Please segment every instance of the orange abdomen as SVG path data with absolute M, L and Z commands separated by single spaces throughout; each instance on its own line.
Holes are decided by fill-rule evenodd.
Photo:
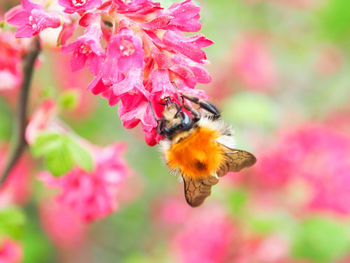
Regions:
M 199 127 L 188 136 L 177 143 L 172 145 L 171 146 L 167 153 L 167 162 L 170 169 L 175 169 L 179 168 L 182 174 L 195 178 L 208 176 L 209 175 L 213 175 L 219 168 L 224 160 L 224 156 L 220 144 L 215 141 L 220 135 L 217 131 L 204 127 Z

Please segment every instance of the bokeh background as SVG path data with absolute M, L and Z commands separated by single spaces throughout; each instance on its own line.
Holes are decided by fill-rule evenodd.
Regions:
M 21 208 L 11 207 L 0 212 L 0 230 L 18 241 L 24 251 L 23 263 L 55 262 L 94 263 L 120 262 L 131 263 L 172 262 L 197 263 L 350 263 L 350 70 L 348 59 L 350 52 L 350 0 L 196 0 L 201 7 L 202 33 L 216 43 L 206 49 L 210 64 L 208 68 L 214 78 L 211 84 L 198 87 L 205 90 L 222 111 L 223 119 L 234 127 L 238 148 L 247 150 L 255 154 L 258 160 L 255 166 L 240 173 L 230 173 L 213 188 L 212 195 L 200 208 L 190 208 L 185 202 L 182 183 L 170 174 L 163 161 L 158 147 L 150 147 L 145 144 L 142 133 L 139 129 L 127 130 L 122 127 L 116 108 L 109 107 L 105 101 L 85 90 L 92 77 L 86 72 L 70 73 L 69 57 L 57 51 L 45 51 L 41 56 L 41 65 L 36 69 L 31 100 L 32 108 L 45 97 L 60 97 L 61 109 L 60 117 L 79 135 L 98 145 L 107 145 L 119 140 L 128 143 L 126 158 L 133 172 L 121 191 L 119 209 L 108 217 L 88 225 L 77 222 L 74 217 L 50 202 L 53 190 L 46 188 L 36 177 L 40 169 L 27 154 L 16 168 L 16 172 L 24 177 L 18 185 L 18 198 L 23 200 Z M 14 107 L 17 91 L 0 91 L 0 137 L 2 147 L 6 149 L 13 130 Z M 19 2 L 10 0 L 1 0 L 0 9 L 2 13 Z M 173 1 L 163 0 L 162 5 L 170 6 Z M 0 163 L 5 159 L 2 153 Z

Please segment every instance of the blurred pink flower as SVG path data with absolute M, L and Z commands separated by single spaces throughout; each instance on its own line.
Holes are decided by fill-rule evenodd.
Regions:
M 8 23 L 14 26 L 19 27 L 16 31 L 15 36 L 19 38 L 25 38 L 33 36 L 38 34 L 44 29 L 49 27 L 56 28 L 60 26 L 60 18 L 53 14 L 46 13 L 41 5 L 35 3 L 28 0 L 22 0 L 22 5 L 13 8 L 7 12 L 5 17 Z
M 204 263 L 214 263 L 227 262 L 230 252 L 234 233 L 234 229 L 226 213 L 218 208 L 211 207 L 198 211 L 184 222 L 183 226 L 175 235 L 173 242 L 173 248 L 178 262 L 189 263 L 195 263 L 199 262 Z
M 246 88 L 260 90 L 266 90 L 270 89 L 274 87 L 277 81 L 277 74 L 275 65 L 273 57 L 268 47 L 267 43 L 265 43 L 262 37 L 255 35 L 246 35 L 240 38 L 235 46 L 233 61 L 233 72 L 237 78 Z
M 346 214 L 350 213 L 350 162 L 348 157 L 350 156 L 350 137 L 335 130 L 330 127 L 319 125 L 308 125 L 296 130 L 288 132 L 278 142 L 275 148 L 271 151 L 264 150 L 264 154 L 259 157 L 259 161 L 255 168 L 255 178 L 260 185 L 278 187 L 285 185 L 295 179 L 302 179 L 310 186 L 312 193 L 309 202 L 309 208 L 319 210 L 331 211 L 342 214 Z
M 48 130 L 50 123 L 55 116 L 56 112 L 56 102 L 52 99 L 46 99 L 36 110 L 31 117 L 26 129 L 25 136 L 27 142 L 30 146 L 34 142 L 39 133 L 43 131 Z
M 125 150 L 125 144 L 115 144 L 106 148 L 100 149 L 94 148 L 93 155 L 95 166 L 94 171 L 87 172 L 77 167 L 72 169 L 68 173 L 61 177 L 55 177 L 47 172 L 40 175 L 41 180 L 45 182 L 47 186 L 60 188 L 61 192 L 57 199 L 59 203 L 68 207 L 78 215 L 83 221 L 88 222 L 106 217 L 108 215 L 117 209 L 117 196 L 118 190 L 125 179 L 130 174 L 129 169 L 126 162 L 120 157 Z
M 231 262 L 240 263 L 249 263 L 253 262 L 266 263 L 288 263 L 299 262 L 289 259 L 289 245 L 288 240 L 280 236 L 270 235 L 263 238 L 257 236 L 244 240 L 237 241 L 238 246 L 236 249 L 237 251 L 234 256 Z
M 22 248 L 21 247 L 19 243 L 8 238 L 4 238 L 1 242 L 0 249 L 0 263 L 18 263 L 22 262 L 23 254 Z
M 86 226 L 77 215 L 77 214 L 68 207 L 64 205 L 59 204 L 52 200 L 45 200 L 39 207 L 41 225 L 48 236 L 55 245 L 62 248 L 72 248 L 76 249 L 84 240 L 86 231 Z
M 173 197 L 174 198 L 169 198 L 163 199 L 157 207 L 157 210 L 158 218 L 163 224 L 167 226 L 170 224 L 175 224 L 179 225 L 185 223 L 191 214 L 192 210 L 192 208 L 187 205 L 187 204 L 183 202 L 182 195 L 181 198 L 182 199 Z
M 26 41 L 16 40 L 13 35 L 9 32 L 3 32 L 0 27 L 0 91 L 5 90 L 10 90 L 14 89 L 20 85 L 22 77 L 21 64 L 21 59 L 27 48 Z

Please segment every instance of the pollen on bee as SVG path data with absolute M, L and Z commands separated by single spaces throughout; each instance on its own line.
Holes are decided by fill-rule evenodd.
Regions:
M 204 177 L 213 174 L 217 171 L 224 160 L 222 149 L 216 140 L 220 135 L 218 131 L 204 127 L 200 127 L 194 131 L 189 135 L 170 147 L 167 153 L 167 160 L 168 164 L 171 169 L 180 169 L 181 173 L 194 178 Z

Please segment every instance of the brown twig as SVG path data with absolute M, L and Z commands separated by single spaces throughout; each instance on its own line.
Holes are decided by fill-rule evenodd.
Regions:
M 33 39 L 28 51 L 28 52 L 23 59 L 23 77 L 22 84 L 20 88 L 20 92 L 17 103 L 17 111 L 15 132 L 13 138 L 11 150 L 6 164 L 2 174 L 0 178 L 0 184 L 4 183 L 23 152 L 26 146 L 25 136 L 25 132 L 27 121 L 27 108 L 32 77 L 33 73 L 34 67 L 35 62 L 41 50 L 40 41 L 38 37 L 33 38 Z

